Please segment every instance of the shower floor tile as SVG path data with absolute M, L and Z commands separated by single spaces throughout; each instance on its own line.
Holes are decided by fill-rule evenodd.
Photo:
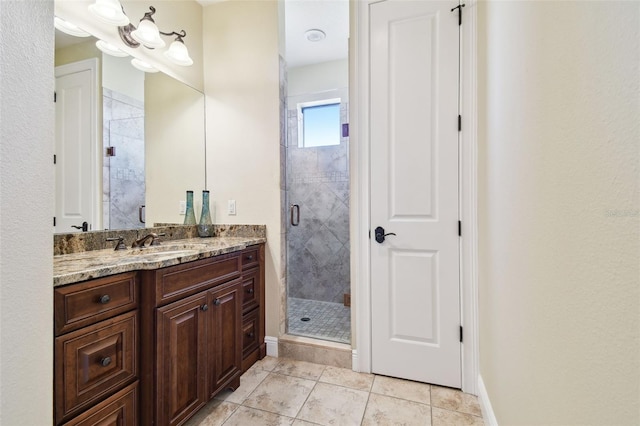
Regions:
M 338 303 L 310 300 L 295 298 L 288 298 L 288 333 L 293 335 L 316 338 L 320 339 L 349 344 L 351 341 L 350 308 Z M 302 318 L 309 318 L 309 321 L 303 321 Z

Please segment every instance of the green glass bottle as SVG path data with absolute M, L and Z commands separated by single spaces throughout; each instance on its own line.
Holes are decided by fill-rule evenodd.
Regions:
M 209 196 L 210 195 L 208 190 L 204 190 L 203 193 L 202 209 L 201 214 L 200 221 L 198 225 L 198 233 L 200 237 L 214 237 L 214 226 L 213 226 L 210 213 Z
M 196 225 L 197 223 L 195 217 L 194 207 L 193 200 L 193 191 L 186 191 L 186 210 L 185 214 L 184 225 Z

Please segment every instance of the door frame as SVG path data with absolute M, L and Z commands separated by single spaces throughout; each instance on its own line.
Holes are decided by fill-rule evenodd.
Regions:
M 103 228 L 102 217 L 102 136 L 101 138 L 102 125 L 98 126 L 99 113 L 102 109 L 100 105 L 102 98 L 100 89 L 100 81 L 99 62 L 97 57 L 87 59 L 57 66 L 54 68 L 55 78 L 87 70 L 90 71 L 90 86 L 91 98 L 90 105 L 92 109 L 90 114 L 91 154 L 92 161 L 91 164 L 92 169 L 91 171 L 92 205 L 91 218 L 92 230 L 98 230 Z
M 351 278 L 355 307 L 352 311 L 352 322 L 355 326 L 352 370 L 371 373 L 371 344 L 372 340 L 371 317 L 370 237 L 370 195 L 369 96 L 368 54 L 369 34 L 369 6 L 381 0 L 359 0 L 350 2 L 351 37 L 350 42 L 350 99 L 351 143 L 350 147 L 351 169 L 351 239 L 352 243 L 351 260 Z M 464 329 L 464 339 L 462 345 L 462 391 L 477 395 L 478 389 L 479 361 L 478 328 L 477 177 L 477 0 L 468 0 L 463 11 L 460 46 L 461 79 L 460 86 L 461 115 L 463 119 L 459 142 L 461 147 L 459 151 L 460 173 L 459 179 L 460 217 L 462 224 L 462 235 L 460 247 L 460 285 L 461 323 Z

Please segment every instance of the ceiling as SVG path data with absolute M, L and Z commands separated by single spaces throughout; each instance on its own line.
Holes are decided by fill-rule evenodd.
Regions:
M 349 12 L 349 5 L 348 0 L 285 0 L 286 60 L 289 68 L 347 58 L 348 54 Z M 86 39 L 68 36 L 56 30 L 56 48 L 85 41 Z M 326 35 L 326 39 L 316 42 L 311 42 L 306 39 L 305 32 L 310 29 L 321 29 Z M 197 0 L 204 6 L 226 0 Z
M 285 9 L 286 60 L 289 68 L 348 58 L 349 13 L 349 0 L 284 0 Z M 311 42 L 306 39 L 305 32 L 310 29 L 320 29 L 326 34 L 326 38 L 318 42 Z M 197 0 L 204 6 L 225 0 Z

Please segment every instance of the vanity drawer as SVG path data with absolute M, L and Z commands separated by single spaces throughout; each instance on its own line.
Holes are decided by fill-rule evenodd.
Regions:
M 243 312 L 247 312 L 255 308 L 259 305 L 260 297 L 260 272 L 258 268 L 243 273 Z
M 59 287 L 54 290 L 55 334 L 59 335 L 137 308 L 138 304 L 137 285 L 137 273 L 131 272 L 92 280 L 82 283 Z
M 241 269 L 240 254 L 233 253 L 161 269 L 155 272 L 155 295 L 156 307 L 180 299 L 216 285 L 239 277 Z
M 115 394 L 104 401 L 96 405 L 72 420 L 64 424 L 64 426 L 94 426 L 98 425 L 103 426 L 134 426 L 138 425 L 137 415 L 138 387 L 138 381 Z
M 80 330 L 69 333 L 55 339 L 54 367 L 54 384 L 56 406 L 55 411 L 56 424 L 68 419 L 102 399 L 112 392 L 136 379 L 138 372 L 136 337 L 137 323 L 137 312 L 131 312 L 98 323 Z
M 247 356 L 259 346 L 259 332 L 258 327 L 259 315 L 259 309 L 256 309 L 244 315 L 243 316 L 242 328 L 243 338 L 243 359 Z
M 259 246 L 254 246 L 248 248 L 243 251 L 241 255 L 242 259 L 242 266 L 243 270 L 258 266 L 259 264 Z

